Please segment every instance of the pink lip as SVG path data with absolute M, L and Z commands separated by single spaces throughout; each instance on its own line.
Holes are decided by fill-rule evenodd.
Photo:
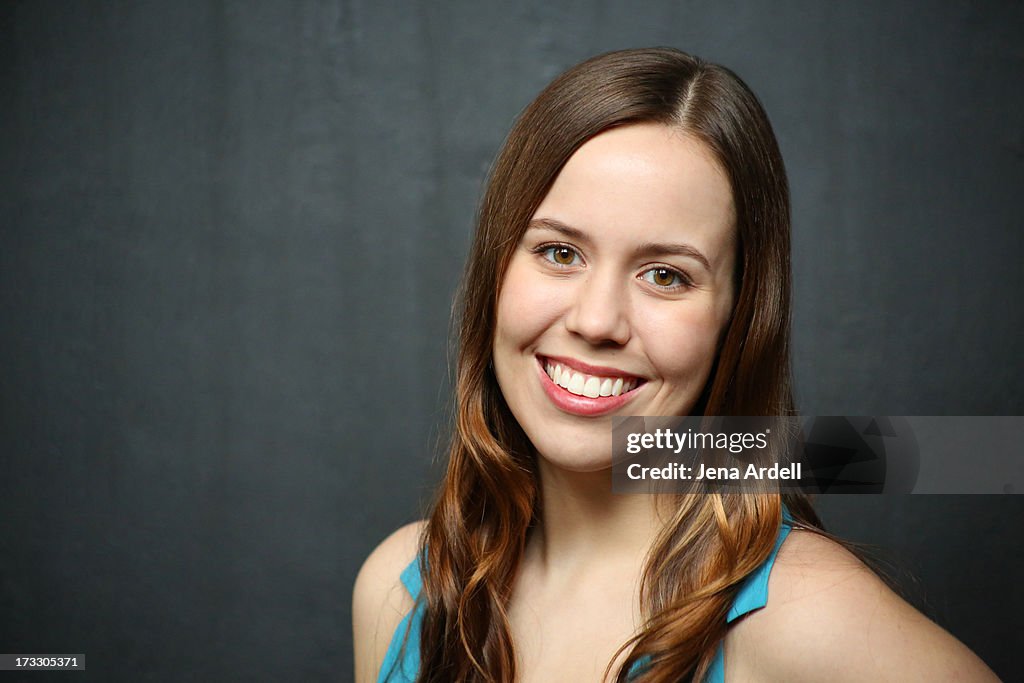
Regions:
M 544 369 L 544 359 L 538 357 L 537 367 L 542 387 L 549 398 L 557 408 L 571 414 L 592 417 L 604 415 L 615 411 L 633 399 L 641 387 L 636 387 L 632 391 L 616 396 L 590 398 L 573 394 L 553 382 Z M 571 367 L 587 374 L 621 376 L 628 378 L 634 377 L 613 369 L 587 365 L 574 361 L 567 363 L 565 359 L 553 357 L 545 357 L 549 360 Z

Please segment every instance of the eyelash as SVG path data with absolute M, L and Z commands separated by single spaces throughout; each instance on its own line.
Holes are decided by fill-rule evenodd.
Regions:
M 665 291 L 674 291 L 680 289 L 690 289 L 694 284 L 687 274 L 682 271 L 672 267 L 660 265 L 649 268 L 642 272 L 638 277 L 658 289 Z M 562 264 L 554 260 L 553 255 L 548 255 L 558 249 L 567 249 L 573 253 L 574 257 L 582 262 L 582 256 L 576 248 L 564 243 L 544 243 L 530 250 L 535 254 L 542 256 L 546 262 L 558 268 L 568 268 L 577 264 Z M 660 270 L 667 271 L 678 280 L 678 284 L 668 285 L 659 285 L 642 276 Z

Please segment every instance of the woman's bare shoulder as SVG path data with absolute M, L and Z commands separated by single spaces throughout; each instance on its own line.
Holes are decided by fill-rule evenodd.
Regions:
M 418 552 L 420 538 L 425 522 L 421 520 L 401 527 L 380 543 L 364 562 L 356 578 L 353 593 L 353 636 L 355 660 L 355 680 L 359 683 L 375 681 L 393 633 L 402 619 L 414 607 L 412 598 L 401 583 L 401 573 L 412 561 Z
M 769 578 L 767 606 L 743 619 L 732 631 L 726 645 L 726 679 L 741 680 L 833 681 L 999 681 L 986 665 L 963 644 L 904 601 L 844 546 L 814 532 L 794 530 L 782 545 Z

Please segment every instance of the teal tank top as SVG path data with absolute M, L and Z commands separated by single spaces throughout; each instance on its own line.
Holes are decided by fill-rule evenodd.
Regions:
M 404 617 L 396 629 L 385 655 L 378 678 L 378 683 L 414 683 L 418 672 L 420 660 L 419 645 L 424 606 L 417 600 L 423 586 L 418 556 L 402 572 L 401 581 L 415 602 L 415 608 Z M 744 579 L 725 620 L 730 623 L 747 614 L 767 605 L 769 576 L 779 549 L 791 529 L 792 519 L 784 508 L 784 518 L 774 548 L 764 562 Z M 724 648 L 720 642 L 712 664 L 703 683 L 724 683 Z

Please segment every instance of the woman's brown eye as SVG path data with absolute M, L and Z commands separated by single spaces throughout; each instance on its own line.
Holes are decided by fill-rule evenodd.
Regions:
M 643 273 L 643 279 L 659 287 L 667 288 L 677 286 L 683 284 L 685 280 L 675 271 L 668 268 L 653 268 Z
M 661 268 L 663 269 L 656 269 L 654 273 L 654 279 L 655 283 L 661 286 L 671 286 L 675 280 L 676 276 L 671 270 Z
M 561 265 L 572 265 L 575 259 L 575 252 L 571 249 L 567 247 L 553 247 L 553 258 L 555 262 Z

